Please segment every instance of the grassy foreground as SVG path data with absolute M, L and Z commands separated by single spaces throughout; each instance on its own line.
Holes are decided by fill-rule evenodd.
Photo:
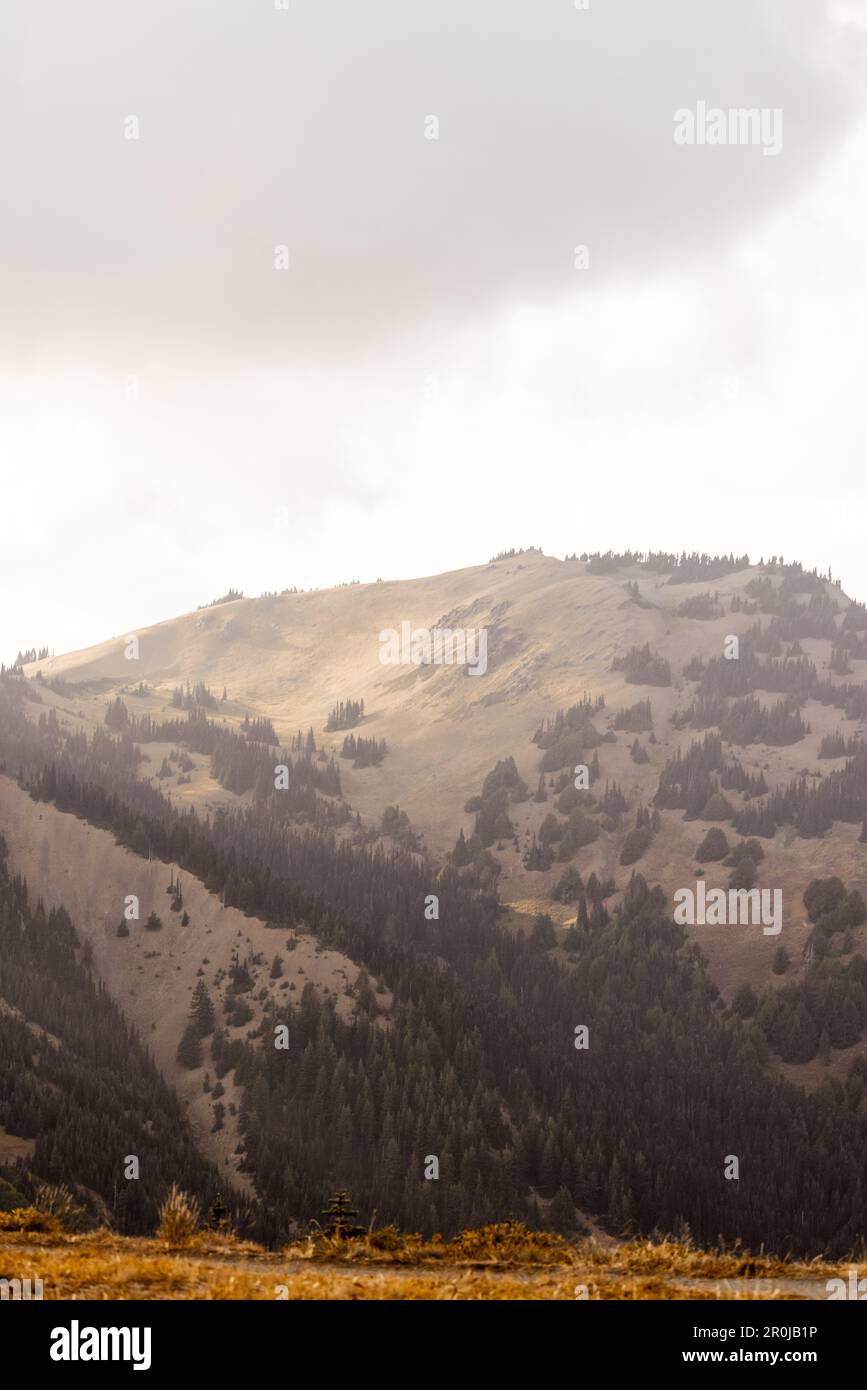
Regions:
M 119 1236 L 104 1229 L 80 1234 L 65 1232 L 57 1221 L 33 1210 L 0 1214 L 0 1278 L 42 1279 L 44 1299 L 166 1299 L 253 1300 L 382 1299 L 571 1300 L 827 1298 L 826 1281 L 856 1268 L 863 1278 L 867 1265 L 802 1264 L 730 1251 L 705 1251 L 671 1241 L 635 1240 L 604 1245 L 592 1239 L 571 1244 L 555 1235 L 529 1231 L 514 1222 L 463 1232 L 457 1240 L 424 1239 L 385 1228 L 362 1238 L 346 1239 L 318 1234 L 274 1252 L 227 1235 L 188 1230 L 150 1239 Z

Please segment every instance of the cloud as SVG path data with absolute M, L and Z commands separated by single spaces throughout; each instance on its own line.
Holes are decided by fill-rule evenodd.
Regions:
M 590 245 L 593 286 L 660 272 L 724 249 L 796 192 L 845 133 L 861 97 L 855 76 L 866 38 L 841 0 L 833 10 L 808 1 L 592 0 L 586 12 L 566 0 L 366 0 L 295 0 L 287 10 L 235 0 L 93 0 L 86 13 L 61 1 L 5 0 L 0 64 L 0 121 L 5 134 L 0 212 L 3 345 L 37 355 L 47 348 L 98 358 L 171 349 L 248 360 L 357 358 L 430 326 L 447 327 L 513 302 L 554 301 L 575 290 L 574 246 Z M 783 108 L 784 152 L 770 160 L 754 148 L 679 148 L 673 141 L 673 112 L 700 100 L 724 106 Z M 274 269 L 274 247 L 289 247 L 289 270 Z M 439 121 L 439 139 L 424 136 L 430 115 Z M 138 121 L 138 140 L 124 138 L 130 116 Z

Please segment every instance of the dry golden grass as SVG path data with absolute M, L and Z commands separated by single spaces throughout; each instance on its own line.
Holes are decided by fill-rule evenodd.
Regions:
M 60 1232 L 61 1226 L 59 1218 L 53 1213 L 32 1207 L 15 1208 L 5 1212 L 0 1212 L 0 1232 L 35 1232 L 47 1234 L 54 1234 Z
M 485 1265 L 533 1267 L 541 1265 L 572 1265 L 576 1259 L 575 1248 L 558 1235 L 531 1231 L 519 1222 L 508 1221 L 461 1233 L 455 1240 L 445 1241 L 441 1235 L 426 1239 L 417 1234 L 401 1233 L 394 1226 L 383 1227 L 361 1238 L 342 1238 L 319 1231 L 284 1247 L 282 1254 L 291 1259 L 410 1265 L 424 1264 Z
M 687 1243 L 664 1240 L 656 1242 L 646 1239 L 634 1239 L 612 1250 L 606 1250 L 592 1241 L 584 1241 L 578 1248 L 579 1258 L 584 1262 L 610 1269 L 620 1269 L 632 1276 L 656 1276 L 677 1270 L 678 1275 L 685 1278 L 708 1279 L 752 1278 L 763 1279 L 806 1277 L 826 1279 L 835 1276 L 838 1267 L 817 1259 L 809 1263 L 793 1262 L 771 1256 L 755 1255 L 738 1249 L 716 1251 L 699 1249 Z
M 702 1251 L 680 1242 L 639 1240 L 605 1246 L 589 1239 L 572 1246 L 557 1236 L 530 1232 L 515 1222 L 462 1233 L 454 1242 L 400 1234 L 390 1227 L 360 1239 L 336 1241 L 324 1236 L 291 1245 L 277 1254 L 233 1237 L 198 1231 L 183 1248 L 169 1248 L 164 1239 L 123 1238 L 105 1230 L 70 1235 L 48 1225 L 51 1220 L 29 1208 L 0 1216 L 0 1264 L 9 1278 L 41 1277 L 45 1299 L 294 1300 L 647 1300 L 783 1299 L 823 1297 L 826 1280 L 846 1275 L 848 1268 L 819 1261 L 806 1264 L 730 1251 Z M 16 1217 L 20 1229 L 9 1229 Z
M 160 1222 L 156 1236 L 169 1247 L 178 1248 L 188 1246 L 195 1236 L 200 1216 L 200 1206 L 196 1200 L 178 1188 L 176 1184 L 172 1184 L 160 1210 Z

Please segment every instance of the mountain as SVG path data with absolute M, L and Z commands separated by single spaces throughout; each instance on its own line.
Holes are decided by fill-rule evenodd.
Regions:
M 861 1178 L 843 1202 L 822 1183 L 821 1161 L 856 1172 L 864 1131 L 865 883 L 867 611 L 831 580 L 777 560 L 648 553 L 556 559 L 529 549 L 440 577 L 228 600 L 81 652 L 27 663 L 0 678 L 0 813 L 13 864 L 37 894 L 67 909 L 90 944 L 94 971 L 149 1045 L 164 1079 L 179 1093 L 199 1148 L 240 1195 L 261 1199 L 270 1229 L 305 1220 L 330 1185 L 351 1182 L 355 1196 L 394 1219 L 427 1230 L 516 1214 L 567 1228 L 591 1215 L 614 1229 L 689 1226 L 699 1234 L 843 1251 L 863 1224 Z M 754 888 L 781 895 L 776 918 L 726 926 L 675 921 L 676 894 Z M 483 661 L 382 662 L 443 629 L 486 642 Z M 216 1011 L 216 1027 L 203 1034 L 190 1001 L 201 980 Z M 770 1201 L 766 1176 L 785 1152 L 791 1169 Z M 129 893 L 141 900 L 128 937 L 117 933 Z M 722 1166 L 734 1154 L 753 1175 L 728 1184 Z M 439 1183 L 423 1176 L 428 1158 L 438 1159 Z M 586 1056 L 575 1030 L 589 1028 Z

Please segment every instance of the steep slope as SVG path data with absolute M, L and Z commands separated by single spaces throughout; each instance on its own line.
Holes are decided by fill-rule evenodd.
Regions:
M 818 1156 L 850 1141 L 844 1100 L 863 1129 L 864 1035 L 867 1016 L 865 877 L 867 613 L 830 581 L 777 561 L 752 567 L 731 557 L 599 556 L 561 562 L 532 551 L 437 579 L 230 602 L 4 679 L 11 698 L 2 755 L 27 765 L 26 786 L 62 825 L 71 810 L 110 830 L 147 865 L 151 843 L 162 847 L 162 874 L 201 872 L 211 891 L 196 908 L 229 952 L 236 906 L 259 916 L 248 950 L 270 937 L 266 915 L 295 930 L 299 915 L 322 923 L 329 944 L 394 990 L 394 1013 L 356 978 L 355 999 L 341 1011 L 311 997 L 298 1012 L 268 984 L 247 1045 L 233 1050 L 247 1162 L 287 1219 L 320 1199 L 316 1175 L 353 1173 L 363 1193 L 427 1228 L 497 1215 L 499 1201 L 551 1204 L 568 1228 L 572 1201 L 611 1220 L 699 1219 L 764 1238 L 772 1218 L 754 1189 L 737 1216 L 714 1186 L 714 1153 L 735 1127 L 759 1164 L 775 1166 L 780 1134 L 798 1147 L 797 1173 L 777 1190 L 776 1231 L 792 1230 L 794 1191 L 819 1185 Z M 475 677 L 459 665 L 382 665 L 380 633 L 411 627 L 486 630 L 487 670 Z M 758 924 L 670 926 L 676 892 L 752 885 L 783 898 L 773 935 Z M 861 1197 L 844 1217 L 836 1196 L 797 1221 L 801 1242 L 850 1239 Z M 563 1054 L 576 1019 L 591 1017 L 604 1050 L 582 1062 L 586 1107 L 577 1102 Z M 17 842 L 36 879 L 52 880 L 41 832 L 9 786 L 6 809 L 31 828 Z M 424 854 L 389 813 L 383 845 L 408 844 L 408 856 L 365 858 L 385 809 L 398 803 L 425 838 Z M 161 1047 L 170 1063 L 195 962 L 187 952 Z M 161 959 L 129 1002 L 153 1026 L 167 972 Z M 439 1196 L 419 1182 L 420 1154 L 445 1148 L 452 1177 Z M 127 941 L 100 945 L 114 991 L 129 989 Z M 690 1175 L 672 1138 L 702 1120 L 701 1165 Z M 666 1127 L 628 1143 L 623 1131 L 653 1105 L 665 1107 Z M 289 1026 L 290 1055 L 277 1065 L 260 1044 L 276 1018 Z M 96 872 L 79 872 L 101 932 L 111 931 Z M 344 755 L 343 739 L 386 740 L 369 767 Z M 461 1059 L 446 1109 L 434 1078 L 443 1059 Z M 769 1071 L 818 1089 L 815 1106 L 768 1078 Z M 667 1091 L 693 1095 L 689 1115 L 671 1110 Z M 647 1191 L 644 1143 L 654 1148 L 655 1197 Z M 288 800 L 273 779 L 279 759 L 292 775 Z M 439 927 L 421 910 L 433 891 L 443 911 Z M 763 1137 L 759 1114 L 776 1113 L 777 1139 Z M 709 962 L 711 985 L 687 944 L 691 938 Z M 425 1138 L 424 1116 L 437 1112 L 438 1137 Z M 492 889 L 512 909 L 497 924 Z M 641 1058 L 632 1054 L 628 1029 L 641 1029 Z M 750 1113 L 733 1110 L 732 1077 Z M 455 1018 L 467 1043 L 455 1053 Z M 353 701 L 330 728 L 330 710 Z M 73 842 L 60 828 L 67 865 Z
M 241 1036 L 261 1024 L 264 998 L 279 999 L 285 992 L 299 995 L 308 981 L 324 997 L 332 997 L 339 1015 L 349 1016 L 347 992 L 357 983 L 359 968 L 343 954 L 323 948 L 311 933 L 271 931 L 262 920 L 225 906 L 194 877 L 171 864 L 145 859 L 116 844 L 113 835 L 45 803 L 36 803 L 9 778 L 0 775 L 0 820 L 16 872 L 23 875 L 49 907 L 66 908 L 91 950 L 94 970 L 148 1047 L 162 1075 L 177 1094 L 199 1149 L 215 1166 L 225 1184 L 248 1194 L 253 1190 L 249 1175 L 241 1170 L 237 1108 L 241 1095 L 231 1072 L 222 1077 L 224 1117 L 220 1128 L 214 1128 L 214 1101 L 203 1089 L 203 1069 L 216 1081 L 209 1040 L 205 1040 L 203 1068 L 190 1069 L 177 1061 L 177 1052 L 190 1009 L 192 992 L 200 978 L 205 981 L 215 1005 L 218 1024 L 226 1025 L 223 1011 L 234 952 L 248 962 L 256 988 L 245 994 L 251 1016 L 244 1026 L 229 1027 L 230 1036 Z M 187 926 L 171 911 L 165 885 L 180 879 Z M 128 936 L 117 936 L 128 893 L 139 899 L 139 918 L 127 924 Z M 163 924 L 160 932 L 147 932 L 145 922 L 154 910 Z M 277 954 L 282 958 L 281 976 L 271 979 L 268 968 Z
M 205 1201 L 215 1192 L 218 1175 L 197 1153 L 180 1107 L 160 1077 L 141 1040 L 92 974 L 89 954 L 64 908 L 49 908 L 29 894 L 22 878 L 9 874 L 7 844 L 0 836 L 0 1171 L 2 1206 L 27 1205 L 15 1191 L 32 1200 L 38 1181 L 68 1185 L 82 1204 L 103 1217 L 111 1207 L 118 1229 L 143 1233 L 153 1229 L 160 1202 L 170 1181 L 180 1181 Z M 138 1172 L 129 1170 L 130 1156 L 137 1160 Z M 26 1164 L 23 1170 L 12 1166 L 17 1160 Z

